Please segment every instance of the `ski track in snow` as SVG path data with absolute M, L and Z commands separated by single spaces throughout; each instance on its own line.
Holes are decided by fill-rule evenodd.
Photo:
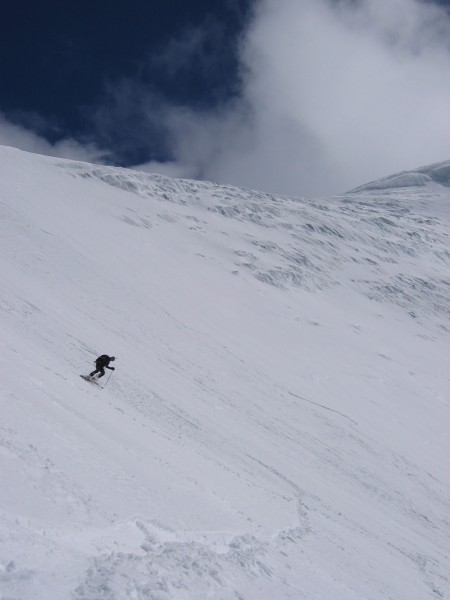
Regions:
M 36 156 L 0 147 L 0 278 L 0 324 L 2 332 L 0 455 L 3 482 L 0 491 L 0 600 L 186 600 L 278 600 L 289 599 L 422 600 L 450 598 L 449 379 L 448 375 L 450 262 L 449 239 L 450 191 L 446 185 L 447 163 L 388 178 L 332 199 L 293 199 L 235 188 Z M 116 354 L 116 369 L 104 390 L 80 379 L 98 354 Z

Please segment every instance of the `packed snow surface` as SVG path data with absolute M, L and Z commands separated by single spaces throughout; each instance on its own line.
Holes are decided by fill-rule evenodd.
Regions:
M 401 600 L 450 599 L 449 340 L 450 190 L 444 178 L 445 163 L 417 173 L 415 183 L 394 181 L 328 199 L 292 199 L 228 187 L 61 160 L 0 148 L 0 317 L 1 337 L 0 388 L 2 415 L 0 423 L 0 597 L 4 600 Z M 102 388 L 79 377 L 92 370 L 95 357 L 104 353 L 116 356 L 115 371 Z M 435 167 L 443 180 L 429 175 Z

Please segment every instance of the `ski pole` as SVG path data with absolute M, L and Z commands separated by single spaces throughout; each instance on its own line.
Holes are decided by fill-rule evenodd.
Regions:
M 112 373 L 112 371 L 111 371 L 103 387 L 101 388 L 103 389 L 105 388 L 108 382 L 111 377 Z

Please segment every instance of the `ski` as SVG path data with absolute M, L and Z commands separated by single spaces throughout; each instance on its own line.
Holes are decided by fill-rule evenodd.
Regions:
M 87 375 L 80 375 L 80 377 L 84 379 L 84 380 L 96 385 L 99 387 L 101 387 L 96 380 Z

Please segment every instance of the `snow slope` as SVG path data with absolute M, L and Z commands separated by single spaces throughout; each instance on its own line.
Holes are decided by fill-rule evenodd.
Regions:
M 206 599 L 237 600 L 417 600 L 450 598 L 449 370 L 449 246 L 450 188 L 433 178 L 407 187 L 386 184 L 327 199 L 293 199 L 233 188 L 49 158 L 0 147 L 0 325 L 1 329 L 0 396 L 2 415 L 0 425 L 0 599 L 5 600 L 201 600 Z M 117 356 L 116 369 L 104 390 L 81 379 L 101 352 Z

